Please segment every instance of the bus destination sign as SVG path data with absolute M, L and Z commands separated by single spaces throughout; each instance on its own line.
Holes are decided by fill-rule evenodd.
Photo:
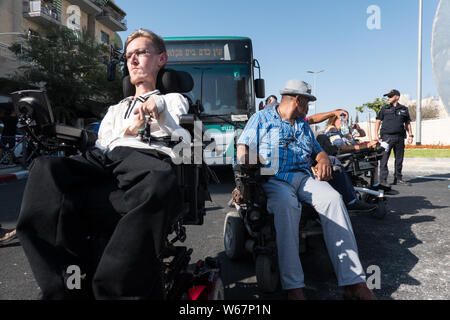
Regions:
M 202 48 L 198 47 L 199 48 L 177 48 L 166 50 L 169 58 L 174 58 L 177 60 L 196 60 L 194 61 L 201 60 L 224 60 L 224 48 Z
M 241 41 L 217 40 L 210 41 L 200 40 L 196 41 L 174 40 L 165 41 L 169 62 L 188 62 L 239 61 L 246 62 L 250 59 L 251 53 L 251 47 L 248 39 Z

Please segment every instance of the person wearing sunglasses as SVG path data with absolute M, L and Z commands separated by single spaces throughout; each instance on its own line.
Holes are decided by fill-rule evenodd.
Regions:
M 393 149 L 395 157 L 393 185 L 397 185 L 410 186 L 411 184 L 403 179 L 402 171 L 404 155 L 406 132 L 408 132 L 407 144 L 412 144 L 414 136 L 412 132 L 411 121 L 408 109 L 407 107 L 399 103 L 400 93 L 398 90 L 394 89 L 384 95 L 388 100 L 388 105 L 381 108 L 376 117 L 375 130 L 376 140 L 385 142 L 389 145 L 380 162 L 380 182 L 384 185 L 388 185 L 387 180 L 389 172 L 388 167 L 388 163 L 391 151 Z

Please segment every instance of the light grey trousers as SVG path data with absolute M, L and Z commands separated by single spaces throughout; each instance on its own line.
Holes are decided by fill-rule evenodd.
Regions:
M 267 196 L 267 208 L 269 213 L 274 214 L 274 219 L 281 283 L 284 290 L 304 287 L 304 275 L 299 255 L 299 226 L 301 215 L 301 201 L 311 204 L 319 214 L 320 219 L 323 230 L 325 243 L 336 274 L 339 286 L 344 286 L 364 282 L 366 277 L 359 259 L 357 246 L 350 220 L 341 195 L 326 182 L 317 180 L 302 172 L 294 173 L 291 183 L 272 177 L 263 186 Z

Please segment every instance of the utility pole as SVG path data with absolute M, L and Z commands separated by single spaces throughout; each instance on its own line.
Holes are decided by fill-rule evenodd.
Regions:
M 419 0 L 419 14 L 418 45 L 418 68 L 417 91 L 417 96 L 416 119 L 416 145 L 421 145 L 421 117 L 422 95 L 422 28 L 423 6 L 423 0 Z
M 317 95 L 316 85 L 317 79 L 317 74 L 326 71 L 322 69 L 323 70 L 315 71 L 315 72 L 310 70 L 306 72 L 313 74 L 314 78 L 313 83 L 313 94 L 317 99 L 316 93 Z M 314 113 L 318 113 L 316 107 L 316 101 L 314 101 Z M 317 124 L 314 124 L 314 131 L 317 132 Z

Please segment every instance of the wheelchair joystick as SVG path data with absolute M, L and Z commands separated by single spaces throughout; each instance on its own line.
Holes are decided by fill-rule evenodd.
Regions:
M 151 141 L 150 136 L 151 136 L 150 133 L 150 125 L 149 121 L 150 117 L 149 115 L 145 115 L 145 138 L 148 139 L 147 141 L 150 146 Z
M 138 129 L 138 133 L 136 138 L 140 141 L 148 143 L 149 145 L 151 144 L 150 125 L 148 121 L 150 117 L 147 114 L 145 117 L 145 127 L 142 129 Z
M 138 134 L 137 139 L 140 141 L 144 141 L 144 136 L 145 130 L 143 129 L 138 129 Z

